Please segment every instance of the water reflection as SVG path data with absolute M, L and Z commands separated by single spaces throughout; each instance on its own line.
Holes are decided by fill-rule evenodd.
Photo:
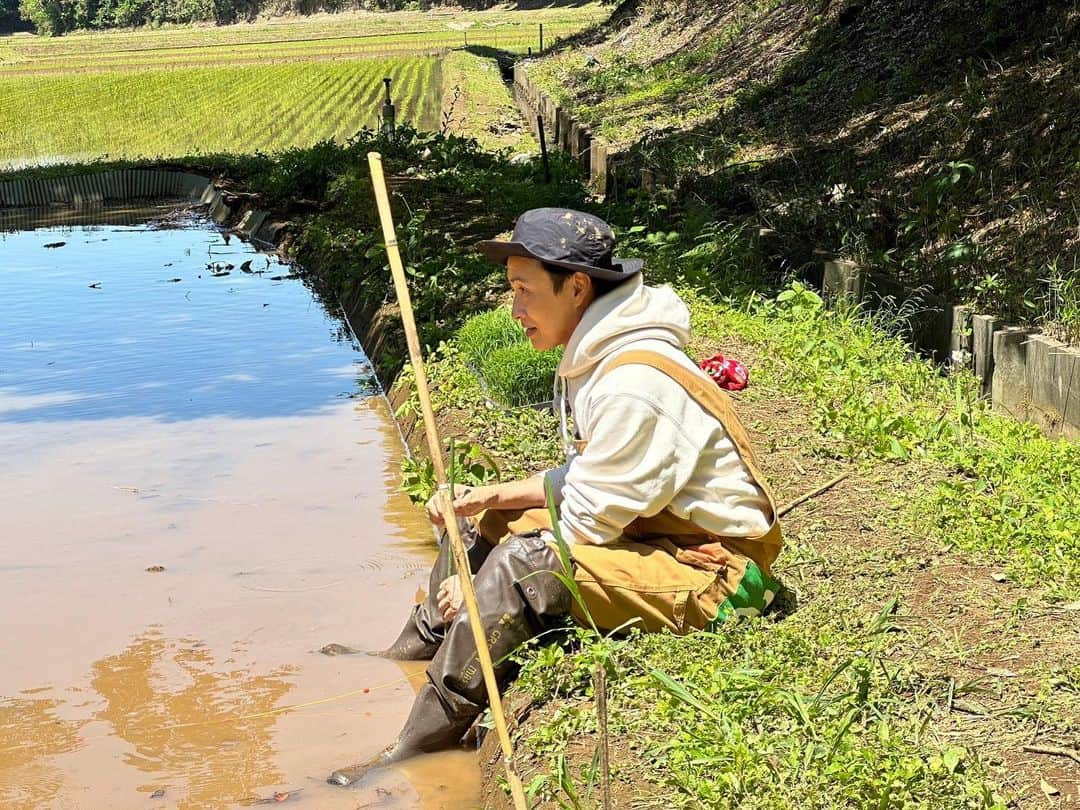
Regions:
M 26 421 L 153 416 L 165 422 L 210 415 L 279 416 L 310 412 L 338 400 L 368 395 L 377 389 L 369 363 L 358 353 L 342 324 L 322 311 L 286 264 L 192 215 L 175 223 L 132 226 L 56 227 L 0 234 L 0 298 L 5 316 L 0 320 L 0 421 Z
M 0 669 L 0 807 L 230 807 L 303 786 L 302 801 L 321 810 L 389 798 L 332 790 L 322 782 L 329 769 L 374 754 L 392 740 L 412 704 L 412 686 L 394 663 L 366 656 L 326 657 L 314 651 L 333 641 L 373 650 L 390 644 L 426 572 L 433 548 L 428 523 L 396 488 L 402 448 L 384 398 L 370 396 L 369 366 L 342 327 L 295 278 L 274 282 L 287 268 L 203 223 L 195 230 L 101 228 L 0 236 L 0 634 L 7 651 Z M 478 793 L 476 760 L 465 755 L 444 768 L 438 759 L 387 788 L 401 807 L 472 807 Z M 214 262 L 235 265 L 218 279 L 201 271 Z M 116 262 L 96 247 L 123 246 Z M 62 259 L 69 248 L 84 261 Z
M 87 720 L 65 720 L 57 711 L 65 704 L 57 698 L 20 698 L 0 701 L 0 807 L 43 807 L 57 796 L 63 785 L 63 775 L 49 758 L 74 751 L 82 744 L 79 732 Z
M 293 687 L 283 678 L 297 669 L 284 665 L 264 674 L 255 674 L 242 667 L 223 670 L 216 666 L 213 653 L 200 642 L 189 639 L 169 641 L 156 629 L 134 640 L 124 651 L 94 663 L 91 685 L 107 703 L 95 716 L 109 723 L 115 734 L 131 745 L 123 760 L 154 778 L 140 790 L 150 792 L 168 785 L 170 793 L 183 792 L 179 806 L 197 808 L 233 804 L 253 797 L 259 788 L 280 783 L 284 777 L 275 764 L 271 732 L 278 715 L 268 714 Z

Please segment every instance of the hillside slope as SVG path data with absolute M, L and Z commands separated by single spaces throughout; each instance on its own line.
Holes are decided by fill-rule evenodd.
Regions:
M 953 299 L 1026 320 L 1069 319 L 1080 330 L 1080 290 L 1068 284 L 1078 267 L 1080 175 L 1080 7 L 1074 2 L 1011 3 L 952 0 L 930 4 L 904 0 L 719 0 L 645 0 L 624 4 L 606 25 L 565 45 L 558 54 L 530 65 L 529 76 L 603 138 L 631 152 L 625 167 L 631 185 L 645 168 L 676 191 L 682 213 L 693 219 L 694 207 L 777 230 L 784 266 L 797 269 L 812 262 L 815 250 L 846 255 L 916 286 L 925 284 Z M 1069 296 L 1070 301 L 1050 301 L 1048 279 Z

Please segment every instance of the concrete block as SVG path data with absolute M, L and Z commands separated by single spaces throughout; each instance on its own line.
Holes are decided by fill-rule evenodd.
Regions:
M 1064 382 L 1064 402 L 1062 410 L 1063 419 L 1061 429 L 1061 436 L 1072 441 L 1080 441 L 1080 350 L 1071 347 L 1068 354 L 1068 359 L 1061 370 L 1062 378 Z
M 1066 434 L 1069 408 L 1073 395 L 1073 387 L 1077 386 L 1076 394 L 1080 394 L 1080 351 L 1071 348 L 1059 341 L 1040 335 L 1032 335 L 1028 344 L 1027 367 L 1027 384 L 1031 399 L 1031 420 L 1035 422 L 1049 435 L 1054 437 Z M 1073 432 L 1080 430 L 1080 423 L 1075 423 L 1070 426 Z
M 589 163 L 590 179 L 590 185 L 595 192 L 602 196 L 606 196 L 608 189 L 608 155 L 606 145 L 598 140 L 593 140 L 590 145 Z
M 993 353 L 994 367 L 991 386 L 993 408 L 1003 411 L 1022 421 L 1028 421 L 1031 409 L 1031 398 L 1028 383 L 1027 358 L 1030 333 L 1023 327 L 1008 327 L 997 331 L 993 335 Z
M 557 124 L 556 128 L 557 136 L 556 145 L 565 151 L 571 151 L 571 141 L 572 119 L 567 111 L 560 109 L 557 115 Z
M 842 297 L 853 303 L 860 303 L 863 299 L 863 292 L 865 277 L 865 271 L 861 266 L 852 261 L 840 259 L 831 259 L 824 262 L 823 294 L 826 298 L 834 301 Z
M 898 281 L 884 274 L 863 272 L 861 303 L 869 311 L 879 313 L 884 327 L 905 338 L 922 355 L 930 358 L 937 363 L 946 363 L 949 357 L 952 323 L 952 308 L 944 299 L 924 289 L 909 289 Z
M 247 210 L 238 223 L 233 230 L 246 239 L 252 239 L 262 225 L 265 221 L 268 215 L 267 211 Z
M 973 355 L 972 342 L 973 338 L 972 327 L 973 307 L 965 305 L 959 305 L 951 307 L 951 325 L 949 349 L 949 363 L 953 368 L 973 369 Z
M 267 244 L 276 245 L 289 223 L 285 222 L 264 221 L 255 234 L 254 240 Z
M 994 343 L 994 334 L 1005 326 L 1000 319 L 993 316 L 976 314 L 972 316 L 972 365 L 975 374 L 980 383 L 980 396 L 986 398 L 992 396 L 992 384 L 995 366 Z

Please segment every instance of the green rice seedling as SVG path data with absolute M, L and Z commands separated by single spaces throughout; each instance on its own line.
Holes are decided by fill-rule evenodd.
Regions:
M 467 362 L 479 370 L 488 357 L 497 350 L 517 343 L 524 344 L 526 340 L 524 330 L 513 318 L 509 310 L 503 306 L 497 309 L 481 313 L 469 319 L 459 330 L 456 337 L 458 347 Z
M 538 352 L 527 343 L 515 343 L 492 352 L 483 362 L 480 370 L 483 379 L 493 397 L 506 406 L 515 407 L 544 402 L 550 398 L 556 370 L 561 357 L 561 351 Z

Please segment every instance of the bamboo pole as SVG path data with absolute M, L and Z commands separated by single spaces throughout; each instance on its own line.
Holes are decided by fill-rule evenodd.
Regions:
M 504 757 L 504 765 L 514 804 L 518 810 L 528 810 L 521 781 L 514 767 L 513 752 L 487 640 L 480 622 L 480 614 L 471 578 L 468 557 L 460 535 L 453 506 L 453 496 L 447 478 L 418 335 L 404 270 L 400 255 L 383 171 L 381 154 L 371 151 L 368 156 L 377 205 L 415 377 L 430 455 L 435 471 L 442 514 L 445 518 L 452 554 L 457 570 L 462 573 L 459 577 L 464 600 L 476 646 L 493 719 Z

